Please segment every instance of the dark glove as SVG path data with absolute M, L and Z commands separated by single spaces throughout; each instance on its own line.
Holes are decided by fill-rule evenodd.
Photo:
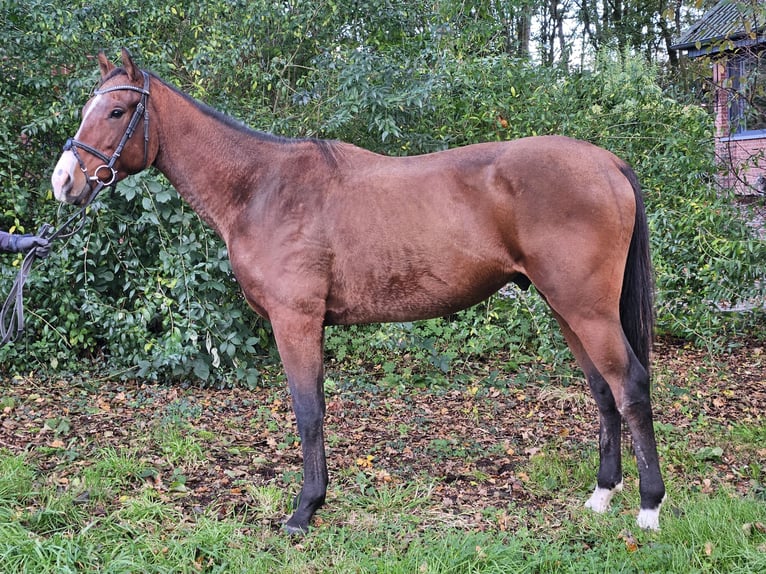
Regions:
M 26 252 L 32 249 L 36 249 L 36 255 L 40 258 L 44 258 L 48 256 L 50 249 L 50 244 L 47 239 L 33 235 L 20 235 L 15 242 L 16 251 L 21 252 Z

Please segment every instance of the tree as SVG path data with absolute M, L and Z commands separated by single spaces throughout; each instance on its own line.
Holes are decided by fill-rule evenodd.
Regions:
M 672 67 L 677 67 L 678 61 L 675 53 L 669 50 L 674 38 L 678 36 L 683 28 L 688 25 L 713 3 L 713 0 L 600 0 L 581 0 L 578 19 L 583 31 L 583 40 L 591 49 L 597 52 L 605 48 L 617 49 L 621 54 L 630 48 L 641 54 L 650 62 L 655 62 L 667 56 Z

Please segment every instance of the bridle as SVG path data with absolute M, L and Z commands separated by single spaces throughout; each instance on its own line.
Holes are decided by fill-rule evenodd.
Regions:
M 144 123 L 144 160 L 143 169 L 147 168 L 149 135 L 149 115 L 147 105 L 149 94 L 149 75 L 142 70 L 144 81 L 143 88 L 125 84 L 94 90 L 94 96 L 120 90 L 134 91 L 142 94 L 126 130 L 112 156 L 108 157 L 100 151 L 74 138 L 68 138 L 62 150 L 72 152 L 88 182 L 91 189 L 91 195 L 75 214 L 55 230 L 46 222 L 36 234 L 50 241 L 69 237 L 81 229 L 84 223 L 86 210 L 102 190 L 106 187 L 116 188 L 117 172 L 113 167 L 143 116 Z M 38 256 L 37 248 L 27 252 L 7 299 L 0 309 L 0 346 L 17 339 L 24 330 L 23 288 L 33 263 Z M 95 169 L 93 175 L 89 175 L 87 168 L 77 149 L 82 150 L 98 158 L 104 163 Z M 79 217 L 81 222 L 74 228 L 69 227 Z M 104 179 L 100 174 L 107 174 Z
M 117 173 L 113 166 L 121 154 L 127 142 L 132 136 L 142 116 L 144 121 L 144 158 L 142 170 L 147 167 L 149 138 L 149 115 L 147 105 L 149 94 L 149 75 L 143 70 L 144 86 L 140 88 L 129 84 L 112 86 L 108 88 L 95 90 L 93 95 L 100 95 L 115 91 L 127 90 L 137 92 L 142 94 L 141 98 L 134 111 L 130 121 L 116 149 L 110 158 L 94 147 L 70 137 L 63 147 L 63 151 L 71 151 L 76 159 L 82 172 L 91 186 L 91 197 L 88 203 L 105 187 L 116 187 Z M 78 148 L 100 159 L 103 163 L 94 170 L 93 175 L 89 175 L 86 165 L 78 152 Z M 103 179 L 100 174 L 107 174 Z M 92 187 L 95 182 L 96 188 Z

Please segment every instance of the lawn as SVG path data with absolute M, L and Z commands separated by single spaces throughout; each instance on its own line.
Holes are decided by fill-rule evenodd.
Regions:
M 557 370 L 542 362 L 508 370 L 501 361 L 466 365 L 452 384 L 410 384 L 373 365 L 328 365 L 326 433 L 331 482 L 327 505 L 319 511 L 309 536 L 289 537 L 279 529 L 301 481 L 300 450 L 289 399 L 276 366 L 258 389 L 204 389 L 104 379 L 85 373 L 54 381 L 34 377 L 3 380 L 0 391 L 0 560 L 3 572 L 297 572 L 475 573 L 544 572 L 766 572 L 766 353 L 761 343 L 742 343 L 713 356 L 703 350 L 671 341 L 659 341 L 654 359 L 654 404 L 660 455 L 668 490 L 659 532 L 643 532 L 634 525 L 638 501 L 636 471 L 625 436 L 625 489 L 605 515 L 595 515 L 582 507 L 595 483 L 597 463 L 597 412 L 584 383 L 567 365 Z

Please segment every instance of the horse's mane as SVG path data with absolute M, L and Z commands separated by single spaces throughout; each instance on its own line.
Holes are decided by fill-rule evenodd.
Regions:
M 337 167 L 338 162 L 339 142 L 335 140 L 331 140 L 316 138 L 290 138 L 276 135 L 266 132 L 253 129 L 242 122 L 196 99 L 167 82 L 152 72 L 148 72 L 153 79 L 159 82 L 191 104 L 202 113 L 231 128 L 262 141 L 290 145 L 308 142 L 316 146 L 326 161 L 333 167 Z M 102 80 L 102 84 L 116 76 L 122 74 L 127 76 L 127 72 L 122 68 L 115 68 Z
M 292 145 L 307 142 L 315 145 L 328 163 L 337 168 L 339 141 L 316 138 L 289 138 L 253 129 L 242 122 L 196 99 L 177 88 L 169 84 L 155 74 L 150 72 L 150 76 L 161 83 L 195 107 L 202 113 L 229 127 L 249 136 L 263 141 L 288 145 Z

